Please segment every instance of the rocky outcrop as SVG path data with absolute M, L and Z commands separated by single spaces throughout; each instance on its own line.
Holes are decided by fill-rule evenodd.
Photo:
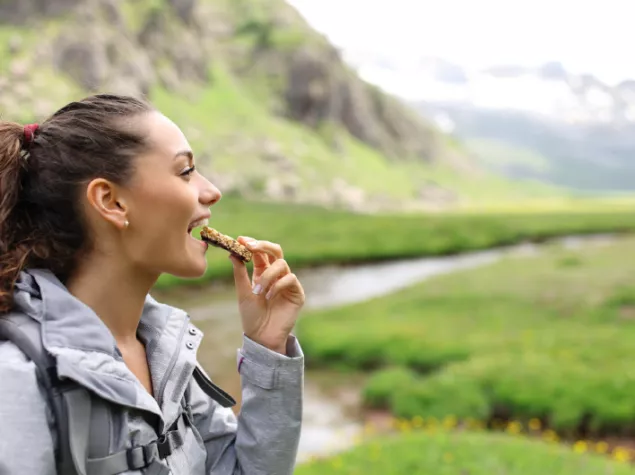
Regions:
M 299 49 L 288 57 L 286 72 L 286 88 L 284 92 L 288 116 L 315 128 L 326 121 L 333 121 L 344 126 L 352 135 L 363 142 L 396 158 L 404 158 L 413 157 L 427 161 L 431 161 L 438 150 L 435 131 L 399 102 L 359 79 L 348 71 L 334 48 L 324 48 L 318 49 Z
M 105 89 L 134 94 L 146 94 L 157 81 L 168 90 L 178 90 L 184 82 L 210 82 L 209 72 L 214 56 L 218 12 L 213 9 L 214 2 L 197 0 L 167 0 L 168 8 L 147 7 L 137 20 L 138 32 L 126 25 L 120 0 L 5 0 L 0 3 L 0 21 L 21 24 L 39 17 L 75 13 L 75 21 L 53 38 L 39 46 L 41 58 L 52 58 L 54 70 L 68 76 L 84 90 L 92 92 Z M 286 116 L 317 129 L 329 123 L 344 127 L 352 136 L 396 159 L 414 158 L 431 162 L 439 148 L 433 130 L 398 101 L 361 80 L 346 67 L 337 50 L 324 41 L 306 41 L 282 47 L 276 40 L 281 31 L 311 31 L 291 8 L 268 8 L 265 14 L 248 16 L 248 20 L 221 18 L 232 30 L 252 35 L 253 46 L 246 54 L 251 57 L 250 67 L 242 72 L 247 75 L 256 73 L 268 75 L 272 82 L 283 80 L 280 90 Z M 9 50 L 20 48 L 15 43 Z M 246 5 L 237 0 L 241 9 Z M 335 139 L 332 147 L 339 145 Z
M 397 100 L 365 82 L 346 66 L 338 51 L 312 29 L 282 0 L 165 0 L 158 2 L 147 0 L 0 0 L 0 24 L 26 25 L 11 35 L 0 59 L 0 114 L 20 119 L 24 110 L 42 119 L 63 102 L 85 93 L 107 91 L 135 95 L 150 95 L 156 87 L 176 98 L 195 100 L 202 91 L 209 91 L 215 84 L 211 71 L 219 70 L 226 84 L 265 100 L 254 109 L 257 113 L 271 116 L 272 123 L 284 117 L 314 130 L 315 140 L 282 140 L 269 136 L 267 126 L 245 135 L 242 130 L 228 130 L 208 141 L 210 124 L 185 123 L 184 133 L 194 142 L 206 144 L 198 154 L 200 170 L 215 180 L 225 193 L 367 210 L 395 205 L 392 197 L 366 191 L 349 175 L 350 182 L 335 178 L 333 171 L 320 175 L 316 161 L 305 167 L 314 146 L 327 157 L 346 160 L 351 136 L 381 152 L 388 159 L 396 161 L 414 160 L 428 162 L 439 159 L 444 151 L 438 142 L 437 133 Z M 248 157 L 255 169 L 215 170 L 214 154 L 226 157 Z M 412 199 L 437 202 L 442 198 L 439 193 L 424 192 Z M 307 132 L 281 120 L 281 125 L 306 138 Z
M 159 80 L 167 88 L 176 89 L 184 82 L 196 81 L 203 82 L 208 81 L 209 52 L 200 41 L 197 30 L 191 28 L 197 2 L 193 0 L 169 0 L 179 20 L 174 21 L 172 12 L 161 9 L 150 9 L 142 23 L 140 31 L 136 32 L 127 27 L 122 14 L 120 3 L 116 0 L 21 0 L 0 2 L 0 19 L 22 24 L 41 15 L 55 16 L 62 13 L 74 14 L 75 21 L 56 36 L 38 45 L 38 57 L 51 61 L 54 70 L 71 78 L 81 89 L 91 92 L 102 90 L 111 90 L 136 95 L 149 93 L 151 86 Z M 13 55 L 19 53 L 21 38 L 17 36 L 12 38 L 9 50 Z M 18 66 L 12 62 L 14 68 Z
M 168 2 L 181 19 L 183 21 L 188 24 L 192 23 L 197 2 L 197 0 L 169 0 Z
M 26 23 L 31 19 L 35 19 L 50 16 L 57 16 L 67 12 L 85 1 L 86 0 L 4 0 L 0 2 L 0 24 L 6 24 L 21 25 Z

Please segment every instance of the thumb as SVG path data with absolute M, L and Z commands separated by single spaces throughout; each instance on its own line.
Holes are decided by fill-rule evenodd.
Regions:
M 250 279 L 247 267 L 240 259 L 232 255 L 228 256 L 233 263 L 233 271 L 235 284 L 238 297 L 241 301 L 248 297 L 252 292 L 251 280 Z

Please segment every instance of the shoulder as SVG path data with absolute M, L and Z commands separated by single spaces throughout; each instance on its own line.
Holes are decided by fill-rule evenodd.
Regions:
M 35 371 L 34 365 L 20 349 L 13 342 L 9 341 L 0 340 L 0 367 L 6 366 L 10 366 L 12 367 L 16 365 L 20 367 L 31 367 Z
M 8 341 L 0 341 L 0 381 L 2 381 L 2 391 L 0 391 L 0 412 L 3 416 L 0 420 L 4 420 L 16 411 L 22 411 L 22 413 L 47 415 L 48 407 L 43 389 L 38 382 L 35 364 L 14 344 Z
M 44 390 L 38 381 L 35 364 L 13 343 L 8 341 L 0 341 L 0 379 L 2 386 L 0 393 L 0 420 L 7 420 L 12 414 L 27 413 L 34 417 L 44 416 L 46 420 L 52 421 L 52 416 Z
M 37 381 L 35 364 L 13 343 L 9 341 L 0 341 L 0 379 L 2 382 L 3 390 L 10 390 L 11 386 L 15 385 L 22 388 L 22 390 L 37 389 Z
M 46 396 L 43 388 L 39 383 L 35 363 L 28 358 L 15 344 L 9 341 L 0 341 L 0 379 L 2 387 L 2 391 L 0 391 L 0 412 L 4 412 L 7 407 L 13 407 L 18 406 L 33 409 L 37 407 L 48 407 Z
M 0 393 L 0 448 L 3 453 L 0 472 L 5 473 L 37 473 L 54 475 L 55 471 L 54 447 L 57 435 L 54 428 L 52 415 L 40 386 L 37 381 L 35 366 L 15 344 L 7 341 L 0 341 L 0 379 L 2 389 Z

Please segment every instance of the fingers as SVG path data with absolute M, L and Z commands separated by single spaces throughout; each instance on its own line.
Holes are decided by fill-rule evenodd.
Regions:
M 249 297 L 252 291 L 252 286 L 248 271 L 245 263 L 235 256 L 230 254 L 229 258 L 232 262 L 233 266 L 233 271 L 236 289 L 239 301 L 243 301 L 244 299 Z
M 263 272 L 269 267 L 270 263 L 268 258 L 266 254 L 260 253 L 253 253 L 253 274 L 252 278 L 254 283 L 259 280 Z
M 287 292 L 287 298 L 298 305 L 303 305 L 305 300 L 304 290 L 295 274 L 291 273 L 285 275 L 273 284 L 265 296 L 267 300 L 273 300 L 278 295 L 283 292 Z
M 267 241 L 259 241 L 249 237 L 241 236 L 237 240 L 251 251 L 255 253 L 263 253 L 270 256 L 269 263 L 271 263 L 278 259 L 283 259 L 284 255 L 281 246 L 278 244 Z
M 288 263 L 283 259 L 278 259 L 263 272 L 259 279 L 255 281 L 255 285 L 253 289 L 253 294 L 259 295 L 266 293 L 273 284 L 284 276 L 291 273 Z

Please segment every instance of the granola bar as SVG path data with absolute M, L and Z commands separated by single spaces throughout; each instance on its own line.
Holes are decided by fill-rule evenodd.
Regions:
M 244 246 L 234 239 L 219 232 L 211 227 L 206 226 L 201 229 L 200 235 L 203 240 L 211 245 L 227 250 L 239 258 L 244 262 L 250 262 L 252 258 L 252 253 Z

